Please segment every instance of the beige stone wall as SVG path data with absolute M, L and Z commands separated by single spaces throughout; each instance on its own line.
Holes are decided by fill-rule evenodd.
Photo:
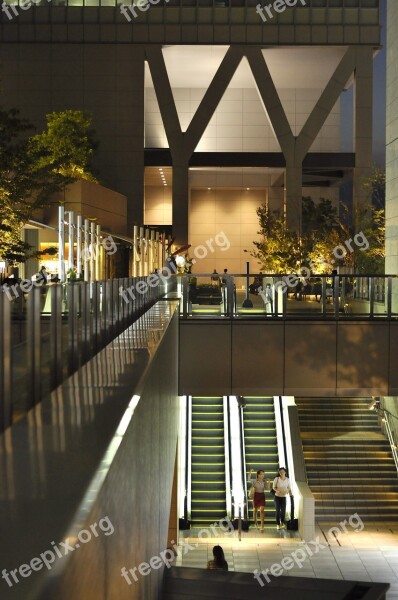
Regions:
M 88 181 L 81 180 L 72 184 L 66 189 L 65 196 L 59 195 L 56 199 L 54 206 L 44 212 L 43 215 L 50 226 L 58 227 L 58 201 L 65 200 L 65 210 L 74 210 L 75 216 L 75 221 L 77 215 L 81 215 L 85 218 L 98 220 L 96 222 L 101 225 L 102 230 L 115 234 L 126 235 L 127 231 L 126 227 L 127 221 L 127 198 L 121 194 L 98 184 Z
M 246 269 L 246 261 L 249 261 L 254 272 L 258 271 L 258 262 L 243 250 L 253 250 L 253 241 L 258 238 L 258 218 L 256 212 L 257 207 L 266 202 L 267 196 L 266 189 L 245 190 L 239 189 L 216 189 L 212 190 L 202 189 L 191 189 L 189 224 L 189 241 L 192 245 L 191 256 L 193 256 L 195 247 L 204 245 L 208 250 L 207 257 L 198 259 L 194 267 L 193 272 L 212 272 L 214 268 L 221 273 L 225 267 L 232 273 L 243 273 Z M 226 248 L 227 244 L 221 243 L 212 245 L 214 253 L 206 243 L 223 231 L 231 247 Z

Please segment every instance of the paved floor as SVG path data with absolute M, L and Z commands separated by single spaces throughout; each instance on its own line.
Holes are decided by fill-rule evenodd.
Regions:
M 279 532 L 273 527 L 267 527 L 264 534 L 252 529 L 247 533 L 242 533 L 242 541 L 239 541 L 237 532 L 212 534 L 210 544 L 208 534 L 196 529 L 184 532 L 184 539 L 180 546 L 180 551 L 176 561 L 176 566 L 184 566 L 206 568 L 207 561 L 212 557 L 212 547 L 216 542 L 222 546 L 231 571 L 247 572 L 264 571 L 281 562 L 285 557 L 285 565 L 279 566 L 279 575 L 283 575 L 362 581 L 386 582 L 392 585 L 387 595 L 388 600 L 398 600 L 398 522 L 365 523 L 363 530 L 358 522 L 346 526 L 347 532 L 343 531 L 339 523 L 318 523 L 316 534 L 320 539 L 304 544 L 296 534 L 284 530 Z M 266 585 L 266 579 L 261 575 L 261 581 Z

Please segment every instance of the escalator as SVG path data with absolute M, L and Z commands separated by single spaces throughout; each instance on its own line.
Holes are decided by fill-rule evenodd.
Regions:
M 226 489 L 224 421 L 223 398 L 219 397 L 214 398 L 206 397 L 192 397 L 192 410 L 191 433 L 192 437 L 191 456 L 191 521 L 193 526 L 215 523 L 226 516 Z
M 269 477 L 272 482 L 278 471 L 278 452 L 274 405 L 274 401 L 273 397 L 244 397 L 244 401 L 246 405 L 243 411 L 243 420 L 244 442 L 246 469 L 247 473 L 251 467 L 254 471 L 251 477 L 256 478 L 256 470 L 263 469 L 265 472 L 265 477 Z M 267 526 L 274 518 L 275 510 L 272 495 L 267 492 L 266 497 L 265 518 Z M 252 502 L 249 501 L 249 518 L 253 520 L 253 513 Z M 247 487 L 248 491 L 252 484 L 248 483 Z

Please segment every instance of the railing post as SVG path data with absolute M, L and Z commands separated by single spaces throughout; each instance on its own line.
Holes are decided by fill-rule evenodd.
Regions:
M 62 381 L 63 374 L 62 351 L 62 284 L 53 284 L 50 289 L 51 297 L 50 333 L 51 353 L 51 389 L 55 389 Z
M 340 292 L 339 282 L 339 278 L 340 277 L 336 276 L 333 279 L 333 294 L 334 314 L 336 319 L 340 318 L 339 317 Z
M 374 284 L 375 282 L 373 277 L 369 277 L 369 317 L 372 318 L 374 317 L 374 314 L 375 286 Z
M 33 287 L 28 296 L 27 303 L 27 353 L 28 377 L 30 392 L 28 396 L 27 411 L 39 402 L 41 398 L 41 330 L 40 326 L 41 308 L 41 288 Z
M 66 286 L 68 302 L 68 331 L 69 335 L 68 354 L 68 369 L 69 375 L 73 373 L 78 365 L 78 303 L 77 299 L 78 287 L 76 283 L 70 283 Z
M 184 275 L 182 279 L 182 301 L 183 307 L 182 316 L 185 320 L 187 318 L 189 311 L 189 279 L 187 275 Z
M 387 280 L 387 317 L 391 319 L 392 313 L 392 278 L 390 275 Z
M 0 338 L 0 433 L 12 424 L 12 403 L 11 380 L 11 303 L 4 292 L 0 289 L 0 321 L 2 334 Z
M 94 288 L 97 282 L 82 282 L 79 286 L 81 290 L 81 320 L 82 342 L 82 354 L 83 362 L 87 361 L 90 357 L 91 351 L 91 339 L 92 335 L 91 326 L 91 313 L 90 290 Z
M 322 294 L 321 298 L 322 304 L 322 315 L 325 316 L 326 316 L 327 310 L 327 302 L 326 289 L 327 291 L 326 284 L 326 276 L 322 277 Z
M 227 304 L 227 315 L 229 318 L 233 318 L 234 314 L 234 280 L 232 276 L 228 275 L 226 279 Z

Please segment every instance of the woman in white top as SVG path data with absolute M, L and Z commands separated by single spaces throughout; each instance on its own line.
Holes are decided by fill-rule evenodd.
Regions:
M 286 497 L 288 494 L 292 497 L 292 490 L 291 492 L 290 482 L 286 474 L 286 468 L 280 468 L 278 472 L 279 472 L 279 476 L 274 479 L 273 486 L 273 490 L 275 491 L 274 500 L 276 511 L 276 516 L 277 530 L 281 529 L 286 528 L 285 518 L 286 508 Z

